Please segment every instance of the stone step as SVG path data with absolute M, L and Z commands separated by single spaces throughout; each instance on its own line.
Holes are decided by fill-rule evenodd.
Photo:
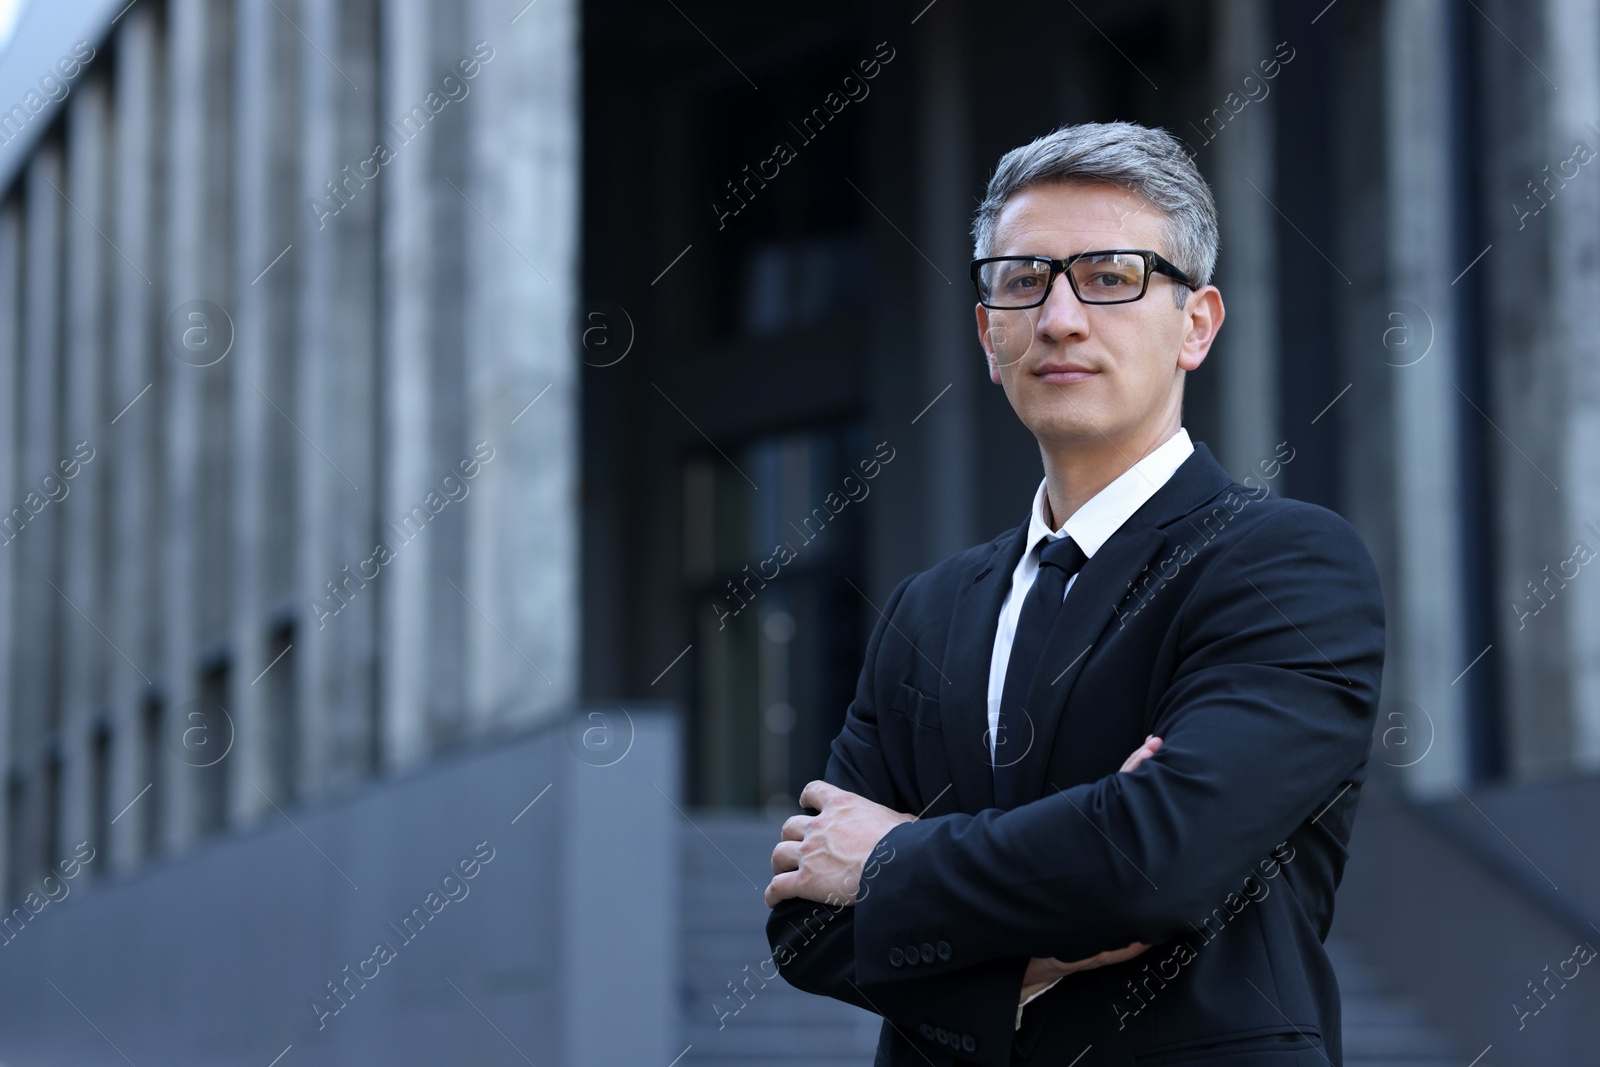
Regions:
M 768 911 L 760 895 L 770 877 L 770 856 L 782 824 L 764 815 L 693 810 L 682 826 L 681 952 L 680 977 L 681 1045 L 690 1048 L 674 1067 L 859 1067 L 873 1060 L 882 1019 L 846 1003 L 808 994 L 789 986 L 781 977 L 757 981 L 774 971 L 764 929 Z M 739 997 L 727 989 L 728 981 L 739 987 Z
M 1325 945 L 1339 979 L 1343 1027 L 1342 1032 L 1345 1067 L 1457 1067 L 1466 1062 L 1422 1017 L 1407 1001 L 1384 989 L 1378 977 L 1366 964 L 1355 947 L 1335 936 L 1329 938 Z

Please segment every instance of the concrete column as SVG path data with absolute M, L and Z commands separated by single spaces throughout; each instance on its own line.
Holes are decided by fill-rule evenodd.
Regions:
M 1600 5 L 1594 0 L 1547 0 L 1544 22 L 1548 33 L 1549 76 L 1560 89 L 1549 94 L 1549 159 L 1573 163 L 1551 165 L 1557 179 L 1551 186 L 1550 310 L 1556 331 L 1553 352 L 1560 361 L 1567 385 L 1565 414 L 1560 427 L 1560 526 L 1565 535 L 1549 570 L 1558 576 L 1551 595 L 1562 597 L 1566 624 L 1565 664 L 1570 676 L 1568 695 L 1574 771 L 1600 770 L 1600 578 L 1584 574 L 1576 542 L 1587 544 L 1591 559 L 1600 547 L 1600 451 L 1600 346 L 1594 334 L 1593 312 L 1600 304 L 1600 176 L 1582 173 L 1566 181 L 1577 166 L 1576 144 L 1588 146 L 1586 170 L 1600 169 L 1600 23 Z
M 200 833 L 218 832 L 230 825 L 235 788 L 253 790 L 237 783 L 243 764 L 233 756 L 238 737 L 228 704 L 231 679 L 240 671 L 239 650 L 231 641 L 239 568 L 234 555 L 236 518 L 233 410 L 238 348 L 232 316 L 234 206 L 240 188 L 226 166 L 201 165 L 199 255 L 208 273 L 202 283 L 215 309 L 204 309 L 206 338 L 196 352 L 194 312 L 185 312 L 189 332 L 183 335 L 189 365 L 178 368 L 198 377 L 200 385 L 193 552 L 189 564 L 196 577 L 194 611 L 196 645 L 191 654 L 192 670 L 223 672 L 221 677 L 201 677 L 198 706 L 179 711 L 183 729 L 172 745 L 195 800 L 194 818 Z M 204 100 L 202 141 L 210 159 L 237 158 L 232 97 L 236 85 L 234 0 L 211 0 L 205 12 L 203 67 Z M 185 165 L 198 166 L 192 157 Z
M 59 848 L 52 835 L 58 801 L 48 769 L 50 742 L 59 724 L 59 678 L 53 668 L 61 613 L 70 610 L 53 584 L 60 587 L 60 514 L 68 500 L 57 500 L 64 486 L 55 465 L 61 458 L 59 369 L 62 355 L 61 322 L 63 213 L 68 209 L 60 194 L 64 178 L 59 147 L 43 143 L 28 162 L 23 195 L 26 215 L 22 289 L 25 351 L 21 371 L 21 515 L 15 509 L 6 515 L 26 522 L 10 547 L 16 553 L 18 617 L 28 621 L 16 634 L 16 690 L 19 715 L 12 728 L 13 760 L 24 775 L 20 824 L 27 839 L 18 844 L 20 863 L 12 876 L 25 882 L 41 876 Z
M 494 50 L 466 104 L 471 124 L 468 182 L 461 189 L 475 209 L 467 218 L 465 343 L 467 431 L 463 452 L 481 440 L 496 451 L 467 498 L 467 587 L 468 711 L 474 726 L 539 720 L 568 707 L 576 694 L 578 625 L 577 362 L 565 344 L 566 324 L 574 307 L 579 206 L 578 5 L 572 0 L 549 0 L 530 7 L 512 0 L 473 0 L 468 7 L 467 43 Z
M 1 519 L 20 499 L 18 428 L 22 409 L 16 387 L 21 354 L 21 272 L 22 236 L 20 212 L 13 204 L 0 205 L 0 428 L 0 497 Z M 0 525 L 0 782 L 9 783 L 12 761 L 12 725 L 20 712 L 13 684 L 19 664 L 13 660 L 14 642 L 24 620 L 18 613 L 15 592 L 17 550 L 11 546 L 11 531 Z M 10 788 L 0 788 L 0 905 L 9 905 L 8 888 L 10 805 Z
M 1583 167 L 1565 190 L 1556 169 L 1571 150 L 1551 133 L 1552 100 L 1573 90 L 1552 88 L 1549 56 L 1535 51 L 1538 70 L 1512 49 L 1482 48 L 1483 84 L 1495 87 L 1482 95 L 1485 118 L 1483 172 L 1485 243 L 1494 247 L 1474 269 L 1485 306 L 1485 352 L 1493 406 L 1484 409 L 1493 426 L 1468 409 L 1489 441 L 1499 566 L 1492 603 L 1504 680 L 1505 725 L 1511 773 L 1523 780 L 1570 774 L 1574 748 L 1567 604 L 1558 569 L 1578 537 L 1600 550 L 1600 545 L 1579 521 L 1570 520 L 1564 503 L 1572 488 L 1564 471 L 1562 426 L 1571 401 L 1558 301 L 1566 284 L 1551 277 L 1559 221 L 1556 203 L 1594 174 L 1595 162 Z M 1485 6 L 1485 13 L 1504 27 L 1510 6 Z M 1592 149 L 1600 150 L 1600 138 L 1583 136 Z
M 255 328 L 261 353 L 248 374 L 240 370 L 234 394 L 259 406 L 253 430 L 260 528 L 252 538 L 257 560 L 257 617 L 250 621 L 241 609 L 238 621 L 271 633 L 265 663 L 241 682 L 253 689 L 255 752 L 249 762 L 261 790 L 282 806 L 297 796 L 300 737 L 297 676 L 308 627 L 307 595 L 301 591 L 300 555 L 303 533 L 299 464 L 308 445 L 286 414 L 294 413 L 299 393 L 299 312 L 306 257 L 304 217 L 309 214 L 301 189 L 304 155 L 301 123 L 304 109 L 301 67 L 305 41 L 271 4 L 263 11 L 251 11 L 241 34 L 259 32 L 270 35 L 270 51 L 256 50 L 251 63 L 266 65 L 271 76 L 266 84 L 252 74 L 254 109 L 272 123 L 272 132 L 261 139 L 247 136 L 263 188 L 260 209 L 271 222 L 257 231 L 253 223 L 251 243 L 265 245 L 267 259 L 253 264 L 241 248 L 235 290 L 258 319 Z M 259 792 L 247 785 L 257 804 L 265 804 Z M 266 402 L 262 394 L 273 399 L 282 412 Z M 243 417 L 242 398 L 235 410 Z
M 262 793 L 270 788 L 262 687 L 252 684 L 267 665 L 264 572 L 265 515 L 268 511 L 265 442 L 268 419 L 280 418 L 257 390 L 278 396 L 261 380 L 275 353 L 270 348 L 270 310 L 266 296 L 271 270 L 260 277 L 288 239 L 271 211 L 272 157 L 278 145 L 293 143 L 276 124 L 274 37 L 285 19 L 268 4 L 245 2 L 237 6 L 233 78 L 235 126 L 232 149 L 236 172 L 232 223 L 235 241 L 232 269 L 235 299 L 231 312 L 235 334 L 232 383 L 233 485 L 235 500 L 232 519 L 234 593 L 230 643 L 233 669 L 229 673 L 227 707 L 236 736 L 230 757 L 237 772 L 228 780 L 229 802 L 237 821 L 246 822 L 271 809 Z
M 907 245 L 898 251 L 914 274 L 921 324 L 914 366 L 921 368 L 917 387 L 927 405 L 949 387 L 911 430 L 920 431 L 924 544 L 921 558 L 931 563 L 964 549 L 990 532 L 978 529 L 976 482 L 979 453 L 976 406 L 979 390 L 991 387 L 981 348 L 977 347 L 973 308 L 977 300 L 964 268 L 972 257 L 969 223 L 976 205 L 972 198 L 977 181 L 970 168 L 973 153 L 971 129 L 967 10 L 959 4 L 929 9 L 919 26 L 922 47 L 917 58 L 916 122 L 918 143 L 916 244 L 940 270 Z M 877 210 L 893 213 L 892 201 L 862 211 L 870 226 L 885 225 Z
M 1275 45 L 1270 34 L 1271 11 L 1265 0 L 1216 0 L 1217 30 L 1210 93 L 1219 117 L 1208 111 L 1200 129 L 1181 131 L 1196 152 L 1196 160 L 1213 187 L 1222 229 L 1217 283 L 1226 301 L 1226 322 L 1203 372 L 1219 376 L 1221 442 L 1216 457 L 1237 479 L 1258 472 L 1257 463 L 1273 458 L 1279 437 L 1278 338 L 1276 212 L 1269 200 L 1276 200 L 1273 126 L 1276 107 L 1272 81 L 1263 78 L 1259 63 L 1273 58 Z M 1243 83 L 1248 74 L 1262 90 L 1252 90 Z M 1259 97 L 1245 95 L 1265 90 Z
M 430 355 L 428 470 L 442 473 L 460 462 L 468 435 L 465 398 L 467 391 L 461 348 L 468 313 L 466 267 L 467 231 L 482 221 L 457 189 L 466 189 L 473 124 L 465 112 L 430 127 L 428 144 L 430 185 L 427 319 Z M 427 665 L 429 736 L 437 746 L 461 737 L 467 729 L 467 620 L 476 614 L 458 591 L 467 589 L 466 562 L 469 524 L 464 513 L 447 523 L 434 523 L 428 538 L 429 574 L 426 591 L 429 661 Z M 472 55 L 465 33 L 466 12 L 460 4 L 433 4 L 431 63 L 436 76 Z M 474 92 L 492 68 L 492 62 L 471 83 Z M 482 98 L 469 100 L 467 108 L 477 107 Z
M 1396 513 L 1403 505 L 1395 490 L 1393 391 L 1399 363 L 1408 361 L 1405 342 L 1419 338 L 1417 331 L 1386 332 L 1416 316 L 1397 321 L 1384 270 L 1351 271 L 1351 285 L 1337 288 L 1335 325 L 1339 346 L 1338 363 L 1351 389 L 1317 423 L 1338 427 L 1341 513 L 1357 528 L 1373 557 L 1386 595 L 1398 587 L 1395 561 Z M 1390 190 L 1384 170 L 1381 139 L 1374 148 L 1374 133 L 1386 123 L 1385 86 L 1370 74 L 1384 64 L 1383 9 L 1370 5 L 1341 13 L 1343 44 L 1331 92 L 1341 103 L 1335 114 L 1333 159 L 1338 167 L 1331 180 L 1339 198 L 1332 207 L 1341 221 L 1326 252 L 1335 263 L 1354 264 L 1381 254 L 1388 244 L 1387 200 Z M 1393 766 L 1411 762 L 1426 749 L 1431 732 L 1418 711 L 1396 703 L 1398 687 L 1385 685 L 1371 760 Z M 1396 351 L 1384 346 L 1388 338 Z
M 381 233 L 384 408 L 381 416 L 386 447 L 380 462 L 380 536 L 396 549 L 397 558 L 384 569 L 380 626 L 380 683 L 382 765 L 391 770 L 411 765 L 427 752 L 431 660 L 429 579 L 435 554 L 437 528 L 408 533 L 407 517 L 450 469 L 434 463 L 432 443 L 431 320 L 432 294 L 430 164 L 437 148 L 438 125 L 454 125 L 467 119 L 450 109 L 478 105 L 470 96 L 450 104 L 409 142 L 385 171 L 386 197 Z M 383 0 L 384 97 L 402 125 L 419 121 L 411 106 L 422 103 L 442 73 L 429 47 L 433 39 L 430 0 Z M 455 85 L 468 85 L 457 72 Z
M 299 452 L 298 509 L 301 522 L 299 569 L 304 639 L 296 643 L 301 783 L 309 794 L 360 780 L 372 770 L 375 753 L 376 583 L 387 581 L 382 558 L 374 558 L 379 487 L 374 476 L 377 442 L 375 433 L 378 205 L 389 177 L 373 149 L 380 137 L 376 108 L 382 91 L 376 77 L 376 4 L 371 0 L 306 0 L 297 21 L 307 38 L 300 51 L 302 161 L 297 253 L 301 253 L 297 391 L 293 406 L 276 401 L 306 437 Z
M 665 708 L 653 714 L 635 708 L 635 751 L 613 766 L 597 767 L 561 755 L 559 776 L 545 801 L 557 808 L 556 842 L 552 860 L 558 921 L 555 954 L 561 978 L 555 993 L 554 1015 L 561 1020 L 557 1061 L 566 1064 L 668 1063 L 683 1051 L 674 1047 L 681 1024 L 671 998 L 660 995 L 662 988 L 672 988 L 680 969 L 679 938 L 673 935 L 685 905 L 679 879 L 663 879 L 658 890 L 639 898 L 631 886 L 639 869 L 678 870 L 683 862 L 681 845 L 686 831 L 673 807 L 687 802 L 682 793 L 680 718 Z M 595 948 L 596 930 L 631 948 L 637 966 L 609 968 Z M 629 826 L 639 849 L 616 849 L 613 827 Z M 616 1025 L 606 1005 L 622 1002 L 635 1006 L 626 1026 Z
M 109 540 L 110 599 L 107 634 L 128 659 L 116 654 L 106 660 L 112 721 L 111 783 L 108 791 L 112 810 L 107 862 L 109 869 L 125 873 L 137 865 L 144 843 L 143 829 L 159 801 L 154 784 L 156 769 L 147 761 L 143 735 L 145 707 L 158 694 L 153 683 L 161 659 L 162 556 L 158 534 L 163 490 L 159 445 L 166 391 L 160 380 L 167 357 L 159 351 L 157 232 L 158 176 L 165 126 L 158 101 L 162 58 L 156 11 L 138 4 L 123 16 L 116 31 L 114 229 L 107 231 L 122 254 L 111 260 L 113 315 L 104 454 L 109 491 L 106 516 L 116 535 Z
M 208 542 L 217 531 L 213 509 L 226 487 L 207 477 L 216 471 L 218 441 L 213 415 L 226 398 L 217 396 L 228 359 L 218 360 L 217 346 L 228 342 L 225 246 L 228 218 L 219 208 L 224 173 L 201 162 L 216 158 L 227 142 L 219 139 L 218 105 L 227 98 L 222 81 L 227 27 L 215 21 L 220 9 L 208 0 L 175 0 L 168 7 L 169 59 L 167 93 L 170 129 L 166 165 L 167 279 L 161 309 L 167 407 L 165 411 L 164 622 L 162 666 L 165 719 L 162 739 L 163 839 L 168 850 L 182 849 L 200 830 L 223 815 L 213 807 L 222 801 L 205 789 L 222 768 L 197 766 L 210 758 L 206 746 L 219 737 L 213 708 L 200 706 L 199 663 L 203 641 L 214 637 L 219 605 L 225 606 L 231 575 L 215 572 L 216 556 Z
M 235 239 L 232 267 L 234 346 L 231 359 L 233 581 L 231 632 L 232 668 L 229 674 L 227 707 L 235 734 L 228 785 L 230 807 L 236 823 L 274 814 L 269 802 L 283 804 L 289 799 L 274 778 L 274 723 L 268 722 L 270 686 L 257 683 L 268 669 L 289 669 L 268 650 L 273 539 L 289 532 L 268 519 L 274 510 L 271 442 L 274 431 L 294 433 L 264 396 L 281 405 L 290 404 L 292 377 L 281 373 L 293 343 L 287 316 L 294 266 L 295 206 L 281 177 L 294 160 L 298 116 L 292 108 L 293 60 L 300 40 L 283 15 L 265 0 L 249 0 L 238 5 L 233 40 L 234 157 L 236 168 L 231 220 Z
M 63 399 L 62 458 L 73 465 L 56 473 L 76 472 L 68 483 L 71 492 L 61 503 L 63 563 L 60 584 L 72 607 L 60 615 L 62 718 L 58 743 L 62 756 L 61 849 L 92 840 L 95 821 L 91 733 L 106 703 L 106 658 L 118 655 L 96 629 L 106 626 L 104 565 L 100 539 L 103 527 L 108 416 L 104 415 L 109 264 L 110 250 L 101 234 L 109 230 L 109 103 L 106 82 L 92 75 L 74 92 L 66 107 L 67 174 L 64 189 L 72 208 L 65 217 L 66 288 L 64 294 L 67 387 Z
M 1452 213 L 1450 62 L 1446 12 L 1442 0 L 1390 0 L 1385 19 L 1387 98 L 1386 148 L 1389 183 L 1389 272 L 1396 309 L 1414 315 L 1417 307 L 1431 326 L 1432 345 L 1426 356 L 1394 369 L 1393 409 L 1398 581 L 1387 615 L 1399 655 L 1386 672 L 1386 682 L 1398 696 L 1420 707 L 1435 730 L 1430 754 L 1407 770 L 1409 786 L 1419 794 L 1454 795 L 1453 783 L 1466 779 L 1468 754 L 1465 691 L 1452 684 L 1480 650 L 1463 648 L 1459 490 L 1456 459 L 1461 398 L 1456 389 L 1455 294 L 1450 283 L 1464 264 L 1441 250 L 1452 249 Z

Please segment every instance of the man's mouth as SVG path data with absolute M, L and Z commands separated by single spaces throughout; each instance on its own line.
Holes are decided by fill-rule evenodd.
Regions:
M 1049 362 L 1038 367 L 1034 372 L 1035 376 L 1048 383 L 1067 383 L 1085 380 L 1097 373 L 1094 369 L 1082 364 L 1070 362 Z

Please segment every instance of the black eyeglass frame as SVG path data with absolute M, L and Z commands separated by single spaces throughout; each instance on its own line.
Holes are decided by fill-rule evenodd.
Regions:
M 1081 303 L 1092 306 L 1101 306 L 1133 302 L 1141 299 L 1146 294 L 1151 276 L 1158 273 L 1171 277 L 1193 291 L 1201 287 L 1174 264 L 1151 249 L 1108 249 L 1082 252 L 1063 259 L 1053 259 L 1044 256 L 1022 255 L 989 257 L 972 260 L 969 271 L 981 304 L 994 310 L 1023 310 L 1042 305 L 1047 299 L 1057 276 L 1064 273 L 1075 296 Z M 1145 263 L 1141 289 L 1137 295 L 1114 300 L 1094 301 L 1084 299 L 1069 268 L 1076 261 L 1087 257 L 1123 254 L 1140 255 Z M 1046 284 L 1038 301 L 1025 305 L 996 306 L 983 299 L 983 288 L 978 278 L 980 268 L 989 263 L 1002 261 L 1048 262 L 1051 269 Z

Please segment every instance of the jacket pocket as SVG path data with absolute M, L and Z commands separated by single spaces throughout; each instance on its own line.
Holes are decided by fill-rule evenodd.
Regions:
M 890 701 L 890 708 L 910 720 L 914 724 L 928 729 L 941 730 L 939 699 L 926 694 L 904 682 L 899 682 Z

